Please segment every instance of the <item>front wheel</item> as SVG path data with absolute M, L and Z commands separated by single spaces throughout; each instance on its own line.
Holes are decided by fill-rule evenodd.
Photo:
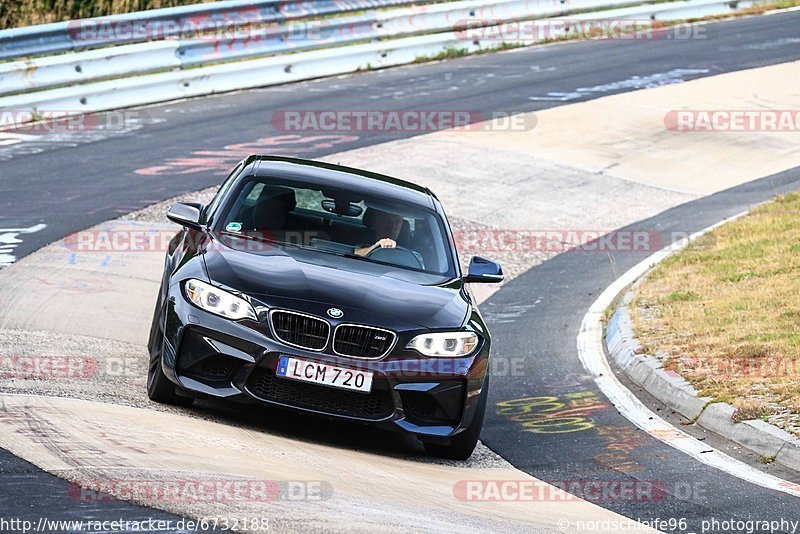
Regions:
M 428 442 L 423 442 L 426 452 L 430 455 L 436 457 L 455 460 L 467 460 L 472 454 L 476 446 L 480 436 L 486 409 L 489 390 L 489 375 L 487 374 L 479 402 L 471 423 L 465 430 L 451 439 L 450 443 L 446 445 Z
M 194 398 L 177 395 L 175 391 L 175 385 L 165 375 L 162 368 L 163 340 L 163 313 L 154 327 L 155 331 L 154 342 L 151 346 L 151 351 L 148 369 L 147 386 L 147 393 L 149 398 L 154 401 L 159 403 L 183 406 L 189 406 L 194 402 Z

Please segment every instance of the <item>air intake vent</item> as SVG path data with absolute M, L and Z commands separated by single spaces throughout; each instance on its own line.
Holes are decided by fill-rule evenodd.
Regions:
M 275 377 L 270 369 L 256 369 L 249 379 L 247 385 L 248 389 L 253 395 L 268 401 L 315 411 L 364 419 L 382 419 L 391 415 L 394 407 L 389 390 L 376 389 L 367 394 L 294 381 L 289 379 Z
M 379 358 L 385 355 L 391 348 L 394 343 L 396 335 L 391 331 L 364 326 L 354 325 L 340 325 L 335 329 L 333 346 L 334 352 L 340 355 L 361 358 Z
M 330 326 L 327 321 L 310 316 L 293 312 L 277 310 L 272 312 L 271 317 L 273 330 L 277 338 L 286 344 L 310 350 L 319 351 L 325 349 L 330 331 Z

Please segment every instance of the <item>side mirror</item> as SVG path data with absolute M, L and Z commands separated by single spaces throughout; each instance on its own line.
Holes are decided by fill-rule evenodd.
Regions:
M 202 205 L 197 203 L 183 203 L 179 202 L 172 206 L 168 211 L 167 218 L 171 221 L 191 229 L 201 229 L 200 220 Z
M 491 260 L 477 256 L 473 256 L 470 262 L 468 273 L 462 280 L 467 283 L 497 283 L 503 281 L 503 274 L 502 267 L 497 263 Z

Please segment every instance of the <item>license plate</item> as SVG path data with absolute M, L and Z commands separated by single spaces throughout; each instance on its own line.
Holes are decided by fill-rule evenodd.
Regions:
M 280 377 L 362 392 L 370 393 L 373 376 L 372 372 L 343 368 L 316 362 L 302 360 L 287 356 L 280 356 L 276 374 Z

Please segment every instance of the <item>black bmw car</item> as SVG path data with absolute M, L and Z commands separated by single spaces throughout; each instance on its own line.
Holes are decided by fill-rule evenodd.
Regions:
M 279 406 L 291 410 L 382 426 L 417 435 L 431 455 L 460 459 L 469 458 L 478 440 L 487 403 L 490 336 L 467 284 L 502 281 L 502 269 L 496 263 L 475 256 L 465 276 L 460 270 L 454 239 L 440 202 L 429 189 L 382 175 L 346 167 L 283 157 L 251 156 L 237 165 L 208 206 L 180 202 L 171 208 L 167 217 L 183 227 L 170 243 L 149 339 L 148 395 L 153 401 L 185 405 L 202 396 Z

